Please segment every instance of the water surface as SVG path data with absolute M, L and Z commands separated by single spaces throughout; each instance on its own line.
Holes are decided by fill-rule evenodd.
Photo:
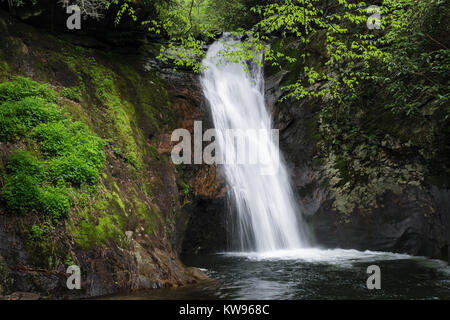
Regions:
M 145 291 L 115 298 L 132 299 L 273 299 L 277 300 L 318 299 L 450 299 L 450 268 L 446 262 L 419 257 L 391 253 L 334 249 L 336 250 L 300 249 L 267 253 L 231 253 L 202 256 L 186 256 L 182 258 L 186 265 L 198 267 L 205 271 L 214 282 L 197 284 L 175 289 L 166 289 Z M 366 272 L 369 265 L 378 265 L 381 270 L 381 290 L 367 290 L 366 281 L 369 276 Z

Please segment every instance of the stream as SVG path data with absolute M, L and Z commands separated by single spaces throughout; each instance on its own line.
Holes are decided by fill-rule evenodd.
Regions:
M 309 249 L 264 254 L 256 253 L 229 253 L 200 256 L 183 256 L 184 264 L 201 268 L 214 281 L 196 284 L 174 289 L 163 289 L 142 291 L 116 297 L 114 299 L 153 300 L 184 300 L 229 299 L 233 300 L 254 299 L 258 300 L 341 299 L 450 299 L 450 268 L 446 262 L 401 254 L 337 249 L 332 250 Z M 381 289 L 369 290 L 366 285 L 367 275 L 367 267 L 371 265 L 379 265 L 381 272 Z

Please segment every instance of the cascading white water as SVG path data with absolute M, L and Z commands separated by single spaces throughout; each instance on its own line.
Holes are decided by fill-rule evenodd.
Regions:
M 242 130 L 246 132 L 250 130 L 270 132 L 272 123 L 270 115 L 265 106 L 263 69 L 254 63 L 249 67 L 250 73 L 244 69 L 242 65 L 235 63 L 226 63 L 218 54 L 225 46 L 236 42 L 226 35 L 222 40 L 212 44 L 203 63 L 206 68 L 201 77 L 201 82 L 204 94 L 209 103 L 216 132 L 216 141 L 223 158 L 225 175 L 230 189 L 230 197 L 236 209 L 237 218 L 235 222 L 240 251 L 253 251 L 261 252 L 297 249 L 307 246 L 307 238 L 303 229 L 301 213 L 296 203 L 287 170 L 279 156 L 278 146 L 269 135 L 245 136 L 248 149 L 260 155 L 263 162 L 234 164 L 232 158 L 236 156 L 236 141 L 226 134 L 227 129 Z M 262 174 L 268 166 L 272 168 L 278 168 L 271 174 Z

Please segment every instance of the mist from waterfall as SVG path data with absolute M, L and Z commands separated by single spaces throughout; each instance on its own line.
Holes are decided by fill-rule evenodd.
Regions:
M 204 94 L 208 100 L 214 125 L 216 130 L 216 142 L 224 163 L 223 167 L 229 190 L 230 204 L 234 213 L 232 220 L 233 236 L 238 245 L 234 249 L 241 251 L 269 252 L 281 250 L 290 250 L 308 247 L 308 242 L 300 209 L 297 204 L 286 167 L 279 153 L 278 143 L 270 134 L 254 136 L 250 135 L 245 136 L 249 154 L 257 153 L 262 161 L 256 163 L 237 163 L 231 158 L 236 157 L 236 138 L 224 133 L 229 129 L 245 132 L 255 131 L 270 132 L 272 128 L 272 119 L 265 105 L 263 68 L 256 63 L 249 63 L 248 71 L 239 63 L 228 63 L 219 54 L 224 47 L 238 43 L 230 36 L 225 36 L 220 40 L 211 45 L 203 62 L 206 69 L 202 72 L 201 81 Z M 263 174 L 268 168 L 275 169 L 269 174 Z

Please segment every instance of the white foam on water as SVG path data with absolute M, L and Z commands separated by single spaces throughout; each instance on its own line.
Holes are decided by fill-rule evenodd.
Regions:
M 221 255 L 239 257 L 245 258 L 249 260 L 266 261 L 275 260 L 273 261 L 286 260 L 296 260 L 304 262 L 319 262 L 330 263 L 355 262 L 359 261 L 364 262 L 382 260 L 391 260 L 412 259 L 416 258 L 406 254 L 371 251 L 360 251 L 352 249 L 330 249 L 308 248 L 300 248 L 302 249 L 288 250 L 284 250 L 261 252 L 228 252 L 220 253 Z

